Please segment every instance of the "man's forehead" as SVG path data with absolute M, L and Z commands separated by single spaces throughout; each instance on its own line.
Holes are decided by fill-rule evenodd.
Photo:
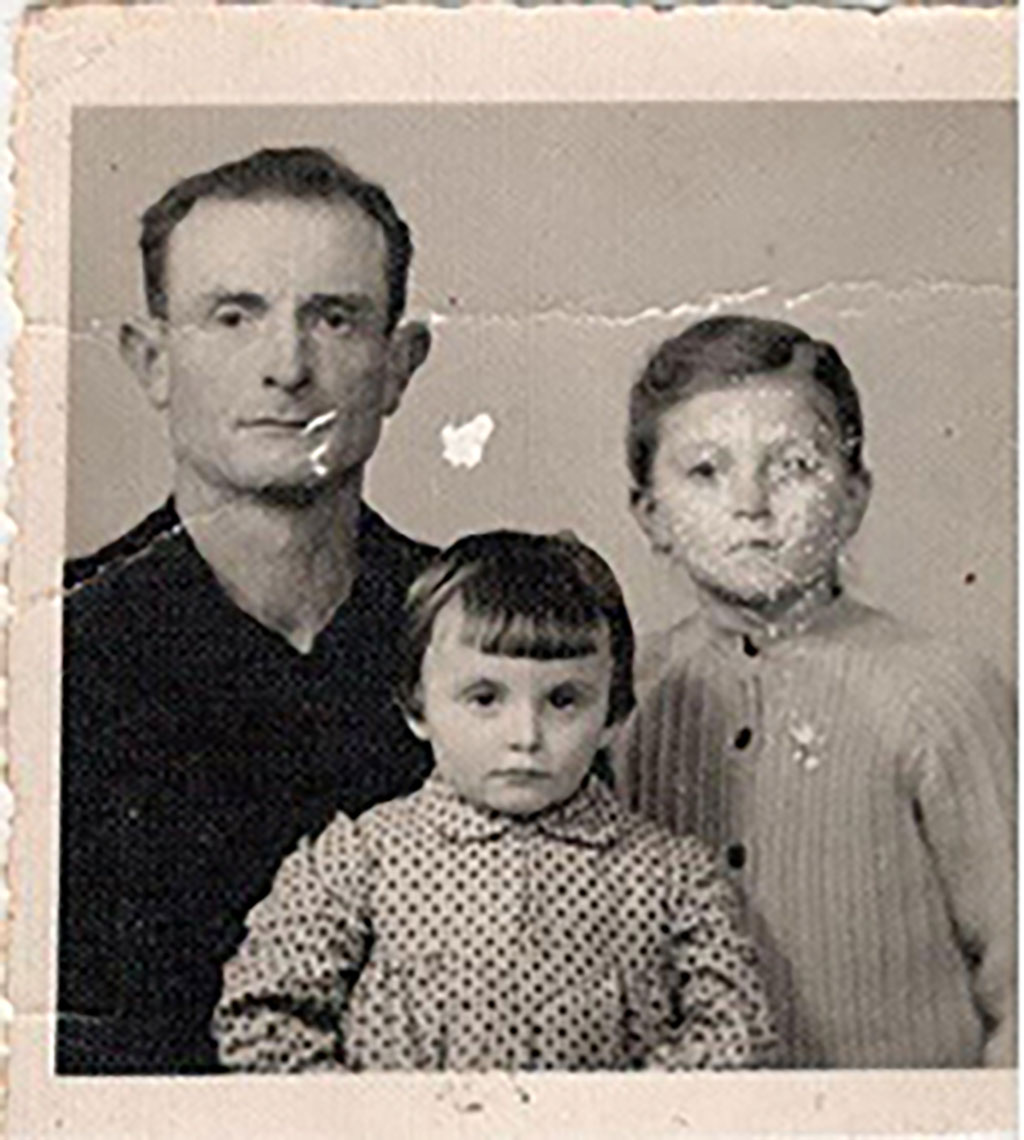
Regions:
M 168 293 L 220 290 L 237 291 L 295 286 L 323 293 L 358 293 L 384 299 L 387 293 L 385 236 L 379 223 L 348 199 L 303 199 L 279 196 L 265 196 L 241 199 L 201 198 L 171 233 L 168 244 L 167 279 Z

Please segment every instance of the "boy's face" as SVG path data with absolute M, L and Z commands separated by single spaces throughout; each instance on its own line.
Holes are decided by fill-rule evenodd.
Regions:
M 868 498 L 868 478 L 851 475 L 841 452 L 839 434 L 828 395 L 807 378 L 749 377 L 727 387 L 714 387 L 695 393 L 662 418 L 650 489 L 639 505 L 641 520 L 652 539 L 684 566 L 696 584 L 719 598 L 771 613 L 783 609 L 816 584 L 836 577 L 839 552 L 858 527 Z
M 608 742 L 612 730 L 605 725 L 613 670 L 607 632 L 601 637 L 597 653 L 565 660 L 537 660 L 488 654 L 463 641 L 464 622 L 461 604 L 456 599 L 439 612 L 423 662 L 419 694 L 422 716 L 408 718 L 414 733 L 431 744 L 438 773 L 464 799 L 484 808 L 515 815 L 530 815 L 565 801 L 579 788 L 598 750 Z

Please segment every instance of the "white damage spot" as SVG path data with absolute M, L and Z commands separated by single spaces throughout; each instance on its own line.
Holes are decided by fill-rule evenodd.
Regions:
M 485 447 L 495 427 L 492 417 L 486 413 L 481 413 L 471 420 L 461 425 L 447 424 L 441 429 L 441 437 L 443 448 L 443 458 L 454 467 L 473 468 L 481 462 Z
M 330 472 L 325 460 L 330 444 L 330 440 L 325 440 L 314 447 L 311 451 L 309 457 L 316 477 L 323 478 Z M 338 412 L 335 408 L 309 420 L 303 429 L 303 435 L 315 436 L 331 426 L 338 417 Z

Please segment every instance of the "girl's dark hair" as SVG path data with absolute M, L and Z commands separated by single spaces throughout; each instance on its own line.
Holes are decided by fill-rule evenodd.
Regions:
M 245 200 L 266 196 L 318 201 L 350 201 L 381 226 L 385 237 L 388 292 L 387 332 L 392 332 L 400 320 L 406 304 L 407 284 L 413 249 L 410 232 L 385 191 L 333 157 L 328 151 L 313 147 L 266 149 L 179 181 L 143 213 L 140 241 L 148 309 L 153 316 L 167 316 L 166 280 L 168 243 L 174 228 L 189 214 L 196 202 L 206 198 L 226 200 Z
M 749 375 L 782 372 L 792 366 L 827 391 L 834 407 L 842 451 L 852 474 L 862 473 L 864 425 L 859 397 L 851 374 L 832 344 L 814 339 L 800 328 L 787 323 L 740 315 L 708 318 L 686 329 L 682 334 L 664 341 L 654 353 L 630 393 L 627 457 L 636 495 L 649 488 L 653 461 L 657 448 L 661 416 L 688 397 L 698 380 L 713 378 L 741 379 Z
M 596 552 L 569 534 L 541 535 L 505 530 L 464 537 L 442 552 L 414 582 L 408 595 L 397 699 L 408 716 L 419 716 L 418 688 L 423 659 L 430 642 L 436 618 L 450 601 L 458 600 L 463 610 L 465 639 L 486 654 L 552 660 L 585 656 L 598 650 L 603 629 L 607 628 L 613 665 L 607 724 L 624 721 L 635 703 L 633 684 L 634 633 L 620 588 L 611 568 Z

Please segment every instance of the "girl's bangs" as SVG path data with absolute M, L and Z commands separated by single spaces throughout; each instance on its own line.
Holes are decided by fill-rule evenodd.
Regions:
M 494 608 L 476 610 L 464 606 L 460 641 L 487 654 L 539 660 L 555 660 L 582 657 L 598 652 L 601 646 L 602 622 L 597 616 L 590 620 L 573 621 L 553 614 L 535 615 Z

